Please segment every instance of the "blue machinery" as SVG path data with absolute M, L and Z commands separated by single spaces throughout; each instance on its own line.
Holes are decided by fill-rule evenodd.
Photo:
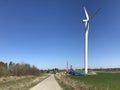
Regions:
M 85 73 L 83 72 L 79 72 L 72 69 L 72 64 L 69 71 L 69 74 L 74 75 L 81 76 L 85 76 Z

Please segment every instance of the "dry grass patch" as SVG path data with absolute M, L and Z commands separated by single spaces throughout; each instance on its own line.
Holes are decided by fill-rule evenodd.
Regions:
M 15 77 L 17 76 L 7 77 L 5 78 L 5 77 L 3 78 L 2 76 L 0 83 L 0 90 L 29 90 L 29 89 L 43 80 L 49 76 L 46 74 L 41 75 L 43 76 L 29 76 Z M 7 80 L 3 81 L 5 79 L 4 78 Z

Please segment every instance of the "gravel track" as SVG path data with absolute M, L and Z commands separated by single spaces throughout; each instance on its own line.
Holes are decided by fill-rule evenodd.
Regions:
M 29 90 L 62 90 L 62 89 L 57 82 L 54 77 L 54 75 L 51 75 L 51 76 L 41 82 Z

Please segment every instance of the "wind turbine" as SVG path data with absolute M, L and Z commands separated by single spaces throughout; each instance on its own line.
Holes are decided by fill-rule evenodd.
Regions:
M 89 23 L 95 16 L 99 11 L 101 9 L 99 9 L 93 14 L 94 15 L 89 18 L 89 16 L 85 7 L 84 6 L 85 16 L 86 14 L 86 19 L 83 20 L 83 21 L 85 24 L 85 37 L 84 46 L 85 44 L 84 49 L 84 62 L 85 74 L 88 74 L 88 39 L 89 27 Z

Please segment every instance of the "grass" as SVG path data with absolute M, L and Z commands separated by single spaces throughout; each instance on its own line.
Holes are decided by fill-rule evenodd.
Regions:
M 97 73 L 97 75 L 93 75 L 81 76 L 76 76 L 70 75 L 69 78 L 79 82 L 81 83 L 81 82 L 89 86 L 96 88 L 96 90 L 120 90 L 120 73 Z
M 29 89 L 37 84 L 49 76 L 44 74 L 40 76 L 36 76 L 28 77 L 16 80 L 12 80 L 3 82 L 1 80 L 0 85 L 0 90 L 29 90 Z M 44 76 L 44 77 L 43 78 L 43 76 Z
M 25 78 L 17 80 L 13 80 L 5 82 L 0 82 L 0 89 L 4 89 L 3 90 L 7 88 L 8 89 L 13 90 L 11 89 L 15 90 L 13 89 L 19 90 L 19 87 L 23 89 L 25 88 L 24 85 L 27 85 L 25 84 L 35 79 L 36 77 L 35 76 L 33 77 Z M 7 87 L 6 88 L 6 86 L 7 86 Z
M 74 88 L 66 84 L 61 80 L 55 77 L 55 78 L 59 84 L 62 88 L 64 90 L 74 90 Z

